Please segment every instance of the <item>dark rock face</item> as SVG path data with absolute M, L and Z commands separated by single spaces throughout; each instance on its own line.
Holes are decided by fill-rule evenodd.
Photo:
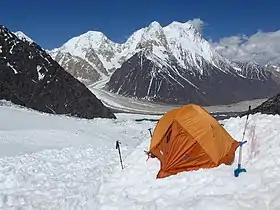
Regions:
M 247 112 L 241 115 L 242 116 L 243 116 L 249 113 L 249 114 L 253 114 L 260 113 L 265 114 L 280 115 L 280 93 L 278 93 L 278 94 L 270 98 L 266 101 L 264 102 L 259 106 L 253 109 L 249 112 Z
M 243 100 L 247 100 L 259 98 L 263 98 L 274 95 L 279 91 L 280 85 L 273 80 L 270 72 L 260 71 L 261 77 L 254 75 L 247 78 L 243 75 L 238 73 L 229 66 L 225 66 L 226 72 L 222 71 L 201 58 L 201 67 L 203 70 L 203 74 L 200 74 L 196 68 L 189 66 L 188 69 L 182 69 L 176 62 L 168 61 L 168 64 L 160 65 L 152 61 L 140 52 L 136 54 L 123 64 L 120 69 L 116 70 L 107 84 L 106 88 L 111 91 L 126 96 L 147 99 L 152 101 L 173 104 L 177 104 L 194 103 L 202 105 L 213 105 L 234 103 Z M 250 71 L 247 68 L 246 72 Z
M 68 73 L 43 50 L 37 44 L 26 41 L 23 41 L 19 39 L 5 27 L 0 25 L 0 99 L 5 99 L 11 101 L 16 104 L 22 105 L 37 110 L 44 112 L 58 114 L 65 114 L 78 117 L 90 119 L 97 117 L 104 118 L 116 118 L 112 111 L 103 105 L 102 102 L 81 83 Z

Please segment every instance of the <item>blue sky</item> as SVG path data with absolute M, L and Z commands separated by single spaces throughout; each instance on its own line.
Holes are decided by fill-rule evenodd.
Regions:
M 185 21 L 196 18 L 199 18 L 207 24 L 204 29 L 204 36 L 209 39 L 217 40 L 224 37 L 241 34 L 251 35 L 260 30 L 265 32 L 270 31 L 275 31 L 280 29 L 280 2 L 276 0 L 206 0 L 202 1 L 194 0 L 175 0 L 171 1 L 163 0 L 142 0 L 138 1 L 120 0 L 88 0 L 51 0 L 45 1 L 37 0 L 20 0 L 16 1 L 5 1 L 1 3 L 1 9 L 0 17 L 1 23 L 14 31 L 21 30 L 33 39 L 44 48 L 50 49 L 61 45 L 71 38 L 89 30 L 97 30 L 101 31 L 114 41 L 122 42 L 133 32 L 138 29 L 147 25 L 154 20 L 166 25 L 174 20 L 179 21 Z

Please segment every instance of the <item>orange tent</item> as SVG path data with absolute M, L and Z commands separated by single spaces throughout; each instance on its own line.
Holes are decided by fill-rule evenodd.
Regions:
M 238 146 L 238 142 L 232 138 L 228 132 L 220 125 L 218 121 L 211 116 L 205 109 L 197 105 L 191 104 L 175 109 L 168 112 L 159 120 L 153 133 L 150 145 L 150 154 L 160 159 L 161 167 L 156 178 L 162 178 L 184 171 L 196 170 L 202 168 L 210 168 L 215 167 L 223 163 L 226 164 L 231 164 L 233 161 L 235 152 Z

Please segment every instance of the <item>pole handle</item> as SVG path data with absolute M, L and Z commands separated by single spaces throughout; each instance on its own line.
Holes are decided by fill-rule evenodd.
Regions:
M 117 140 L 116 143 L 116 149 L 118 149 L 119 156 L 120 160 L 121 168 L 124 169 L 122 158 L 120 148 L 120 144 L 121 144 L 119 140 Z
M 119 149 L 120 147 L 120 143 L 118 139 L 116 142 L 116 149 Z
M 251 105 L 249 105 L 249 107 L 246 119 L 250 118 L 249 117 L 249 116 L 251 109 Z

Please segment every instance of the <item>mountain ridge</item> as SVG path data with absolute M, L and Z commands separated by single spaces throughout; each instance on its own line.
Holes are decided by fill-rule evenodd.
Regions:
M 279 80 L 279 76 L 274 73 L 271 67 L 269 72 L 266 67 L 257 64 L 253 62 L 245 62 L 231 61 L 217 52 L 214 47 L 206 40 L 202 36 L 190 21 L 183 23 L 174 21 L 163 27 L 158 22 L 154 21 L 147 26 L 136 31 L 123 43 L 115 43 L 102 33 L 98 32 L 90 31 L 69 40 L 61 47 L 53 50 L 49 52 L 56 61 L 64 66 L 67 71 L 70 72 L 69 66 L 74 66 L 78 57 L 84 61 L 85 65 L 92 66 L 92 69 L 88 68 L 77 70 L 77 72 L 81 71 L 92 72 L 95 76 L 91 76 L 81 73 L 76 73 L 76 77 L 88 84 L 97 82 L 104 80 L 109 80 L 105 87 L 108 90 L 125 96 L 151 100 L 158 102 L 169 103 L 188 103 L 193 102 L 211 105 L 218 103 L 233 103 L 242 100 L 246 100 L 269 96 L 277 91 Z M 255 91 L 256 88 L 260 88 L 260 91 Z M 233 86 L 236 84 L 243 88 Z M 190 98 L 186 98 L 186 92 Z M 62 56 L 57 57 L 58 53 Z M 220 95 L 220 98 L 215 95 Z
M 193 30 L 193 32 L 197 36 L 192 38 L 196 38 L 203 39 L 204 42 L 208 42 L 206 48 L 213 48 L 210 50 L 216 52 L 216 57 L 222 57 L 222 59 L 232 62 L 227 59 L 217 52 L 211 44 L 202 37 L 200 33 L 196 30 L 191 21 L 184 22 L 174 21 L 167 25 L 163 27 L 156 21 L 152 21 L 148 26 L 141 28 L 137 30 L 129 36 L 127 40 L 121 43 L 115 42 L 110 39 L 103 33 L 99 31 L 89 31 L 68 40 L 66 43 L 59 47 L 47 51 L 51 53 L 51 54 L 59 51 L 65 53 L 67 52 L 74 56 L 77 56 L 81 58 L 86 60 L 84 55 L 80 51 L 94 50 L 96 54 L 91 56 L 97 57 L 98 63 L 93 65 L 93 68 L 97 69 L 100 68 L 101 74 L 105 74 L 105 77 L 107 77 L 116 69 L 120 67 L 122 63 L 139 51 L 139 42 L 143 39 L 143 35 L 150 27 L 155 28 L 159 26 L 164 29 L 180 27 L 184 26 L 185 29 Z M 111 64 L 106 63 L 104 57 L 97 47 L 98 46 L 102 45 L 100 40 L 104 40 L 109 46 L 109 51 L 107 48 L 107 55 L 110 57 L 106 58 L 113 63 Z M 79 42 L 86 42 L 83 40 L 88 40 L 88 43 L 84 46 L 82 48 Z M 180 55 L 174 56 L 180 61 L 181 65 L 184 65 L 180 59 Z M 91 62 L 87 60 L 88 63 L 92 63 Z M 96 47 L 90 47 L 94 45 Z M 191 57 L 192 55 L 186 56 Z M 208 59 L 210 57 L 208 54 Z M 206 58 L 207 56 L 202 56 Z M 110 56 L 108 54 L 112 54 Z M 103 70 L 106 69 L 107 71 Z M 55 58 L 55 56 L 52 57 Z
M 164 32 L 169 34 L 168 38 L 171 43 L 174 43 L 172 47 L 172 53 L 174 54 L 174 58 L 179 61 L 180 65 L 184 66 L 184 62 L 182 59 L 180 54 L 176 48 L 176 40 L 178 43 L 179 36 L 183 34 L 189 30 L 194 32 L 187 35 L 197 34 L 189 38 L 198 39 L 199 42 L 202 38 L 201 36 L 191 23 L 191 21 L 183 23 L 176 21 L 171 22 L 168 26 L 162 27 L 158 22 L 154 21 L 151 24 L 134 32 L 125 42 L 121 43 L 117 43 L 112 41 L 108 38 L 101 32 L 90 31 L 73 38 L 69 40 L 64 44 L 60 47 L 49 51 L 51 53 L 59 51 L 64 53 L 67 52 L 74 56 L 77 56 L 88 61 L 86 57 L 90 58 L 96 62 L 98 61 L 98 67 L 94 66 L 95 69 L 99 69 L 99 73 L 104 77 L 108 77 L 114 70 L 121 67 L 122 63 L 127 60 L 141 49 L 141 44 L 145 44 L 145 40 L 151 40 L 150 37 L 154 42 L 155 36 L 151 35 L 154 30 L 157 34 L 158 29 L 162 29 Z M 207 61 L 211 60 L 211 53 L 209 53 L 209 49 L 205 54 L 205 49 L 210 48 L 213 52 L 214 49 L 207 41 L 203 39 L 204 43 L 204 50 L 201 49 L 194 44 L 192 46 L 196 54 L 200 54 L 204 53 L 203 57 L 207 57 Z M 101 53 L 98 46 L 103 45 L 99 42 L 102 40 L 104 41 L 103 46 L 107 47 L 107 52 Z M 195 55 L 191 53 L 183 55 L 190 60 L 194 60 Z M 184 30 L 178 33 L 178 37 L 172 37 L 172 30 Z M 103 57 L 107 57 L 107 59 L 113 63 L 109 66 L 103 61 L 107 60 Z M 187 44 L 192 43 L 192 40 L 189 40 Z M 95 55 L 92 54 L 94 53 L 90 51 L 95 51 Z M 107 68 L 107 72 L 103 70 Z M 94 36 L 97 36 L 95 41 Z

